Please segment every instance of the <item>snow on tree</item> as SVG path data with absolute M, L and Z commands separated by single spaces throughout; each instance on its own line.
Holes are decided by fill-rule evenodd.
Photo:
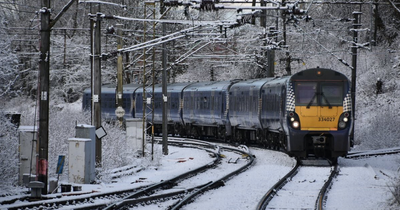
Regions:
M 17 97 L 22 93 L 18 90 L 17 83 L 21 80 L 19 72 L 20 63 L 19 62 L 18 57 L 14 50 L 10 47 L 12 42 L 15 37 L 9 34 L 8 28 L 8 22 L 5 18 L 0 16 L 0 32 L 1 36 L 0 41 L 0 97 Z

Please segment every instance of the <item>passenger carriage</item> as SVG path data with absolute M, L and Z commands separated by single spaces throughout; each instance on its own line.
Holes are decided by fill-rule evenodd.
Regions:
M 200 82 L 191 84 L 183 90 L 183 121 L 185 126 L 185 130 L 195 137 L 203 137 L 224 138 L 230 136 L 230 125 L 228 117 L 228 92 L 231 85 L 238 81 L 207 82 Z

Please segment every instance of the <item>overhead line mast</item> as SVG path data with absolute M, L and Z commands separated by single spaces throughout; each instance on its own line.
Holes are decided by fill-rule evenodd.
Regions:
M 51 29 L 50 25 L 51 19 L 50 21 L 51 9 L 50 0 L 41 0 L 41 7 L 40 12 L 41 16 L 40 41 L 40 49 L 39 72 L 38 96 L 39 104 L 39 120 L 38 139 L 39 147 L 37 147 L 38 151 L 37 171 L 38 181 L 43 182 L 45 187 L 42 190 L 42 194 L 47 194 L 48 178 L 48 164 L 49 124 L 49 91 L 50 49 L 50 35 Z
M 39 154 L 37 162 L 37 169 L 38 181 L 43 182 L 45 187 L 42 190 L 42 194 L 47 194 L 48 190 L 48 157 L 49 135 L 49 102 L 50 94 L 49 85 L 50 63 L 50 33 L 52 28 L 60 18 L 76 0 L 71 0 L 62 10 L 56 17 L 54 20 L 50 20 L 51 14 L 51 7 L 50 0 L 41 0 L 41 7 L 40 11 L 41 16 L 40 39 L 40 48 L 39 71 L 39 77 L 38 92 L 39 96 L 37 100 L 39 100 L 39 118 L 38 141 L 37 153 Z
M 50 63 L 50 33 L 53 27 L 64 13 L 71 7 L 73 3 L 77 2 L 79 0 L 70 0 L 56 16 L 52 21 L 51 16 L 51 0 L 41 0 L 40 3 L 41 8 L 39 11 L 41 17 L 40 38 L 40 47 L 39 70 L 38 96 L 39 114 L 38 142 L 37 153 L 38 153 L 37 168 L 38 181 L 43 182 L 45 187 L 42 190 L 42 194 L 48 194 L 48 161 L 49 133 L 49 104 L 50 94 L 49 85 Z M 96 161 L 101 162 L 101 143 L 99 151 L 96 143 Z M 96 34 L 100 34 L 100 14 L 97 14 L 98 23 L 98 30 Z M 101 1 L 88 1 L 85 3 L 101 3 Z M 98 62 L 99 68 L 100 70 L 100 63 Z M 101 119 L 100 124 L 101 126 Z

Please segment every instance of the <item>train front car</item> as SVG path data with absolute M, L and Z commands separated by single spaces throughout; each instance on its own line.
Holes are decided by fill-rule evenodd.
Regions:
M 298 157 L 308 157 L 313 156 L 327 158 L 336 161 L 339 156 L 345 156 L 348 152 L 350 148 L 350 133 L 352 126 L 350 83 L 346 76 L 333 70 L 316 68 L 305 70 L 293 75 L 288 81 L 287 100 L 286 104 L 288 132 L 287 141 L 287 148 L 289 153 Z

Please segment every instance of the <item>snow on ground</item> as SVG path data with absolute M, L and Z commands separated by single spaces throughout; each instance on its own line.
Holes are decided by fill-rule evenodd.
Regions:
M 295 164 L 295 161 L 286 155 L 278 152 L 255 149 L 250 149 L 251 153 L 256 156 L 255 164 L 250 169 L 226 182 L 226 186 L 207 192 L 193 203 L 184 207 L 183 210 L 199 209 L 197 210 L 208 209 L 255 209 L 258 203 L 268 190 L 282 177 L 292 169 Z
M 395 207 L 388 207 L 389 200 L 391 196 L 389 187 L 398 175 L 398 162 L 400 155 L 389 155 L 359 159 L 339 159 L 340 173 L 335 179 L 331 189 L 328 194 L 327 209 L 371 210 L 380 209 L 395 209 Z M 229 209 L 234 210 L 251 209 L 255 209 L 259 201 L 272 186 L 278 180 L 291 170 L 295 163 L 295 160 L 280 152 L 251 148 L 251 153 L 256 156 L 256 160 L 252 167 L 243 173 L 226 182 L 224 187 L 212 190 L 199 197 L 192 203 L 183 207 L 184 210 L 195 209 L 207 209 L 222 210 Z M 184 148 L 180 148 L 169 146 L 169 155 L 162 157 L 158 166 L 149 167 L 132 175 L 119 178 L 114 182 L 109 184 L 89 185 L 82 185 L 82 192 L 88 192 L 92 191 L 101 192 L 105 192 L 124 189 L 132 187 L 137 187 L 154 183 L 171 178 L 185 171 L 193 169 L 210 162 L 214 159 L 209 154 L 202 150 Z M 140 210 L 159 209 L 167 209 L 165 207 L 173 203 L 169 201 L 165 204 L 155 204 L 147 206 L 140 206 Z M 0 209 L 10 207 L 4 204 Z
M 311 166 L 304 166 L 300 167 L 296 175 L 284 186 L 277 193 L 272 200 L 268 203 L 267 209 L 294 209 L 298 208 L 305 209 L 313 209 L 315 208 L 317 196 L 321 188 L 329 176 L 331 171 L 331 167 L 320 167 L 309 165 Z
M 400 207 L 391 207 L 388 205 L 389 201 L 392 197 L 389 187 L 393 185 L 394 178 L 398 176 L 399 163 L 400 155 L 387 155 L 385 156 L 381 156 L 365 158 L 356 160 L 354 159 L 339 159 L 340 171 L 339 175 L 336 178 L 328 195 L 328 199 L 326 205 L 328 209 L 374 210 L 377 209 L 397 209 Z
M 132 187 L 146 185 L 159 182 L 165 180 L 170 179 L 174 177 L 179 174 L 183 173 L 187 171 L 192 170 L 209 163 L 215 159 L 210 157 L 208 152 L 202 150 L 186 148 L 181 148 L 168 146 L 169 154 L 170 155 L 162 157 L 158 166 L 153 166 L 145 169 L 131 176 L 125 176 L 115 180 L 118 182 L 111 185 L 115 188 L 119 186 L 124 187 Z M 131 183 L 128 185 L 126 184 Z
M 327 209 L 354 210 L 364 210 L 391 209 L 388 204 L 391 197 L 389 187 L 397 175 L 399 155 L 388 155 L 386 156 L 371 157 L 356 160 L 340 158 L 339 163 L 341 171 L 335 180 L 329 193 L 326 205 Z M 226 186 L 210 191 L 199 197 L 192 203 L 183 207 L 184 210 L 195 209 L 234 210 L 251 209 L 255 209 L 259 201 L 275 182 L 291 170 L 295 163 L 294 159 L 290 158 L 285 154 L 273 151 L 252 148 L 251 151 L 256 157 L 255 163 L 250 169 L 226 182 Z M 141 206 L 140 209 L 165 209 L 165 205 L 170 205 L 171 203 L 160 205 Z M 163 167 L 170 167 L 163 163 Z
M 390 207 L 388 204 L 391 197 L 389 186 L 392 186 L 393 178 L 398 177 L 399 161 L 400 155 L 388 155 L 386 156 L 371 157 L 356 160 L 350 159 L 339 158 L 339 166 L 341 170 L 334 182 L 331 189 L 328 194 L 326 209 L 359 210 L 395 209 L 399 207 Z M 278 152 L 258 149 L 252 149 L 253 154 L 257 157 L 255 165 L 244 173 L 227 182 L 226 186 L 209 192 L 200 197 L 193 203 L 184 207 L 185 210 L 194 209 L 212 209 L 219 210 L 232 209 L 236 210 L 247 209 L 255 209 L 259 201 L 262 197 L 272 186 L 275 182 L 286 174 L 294 166 L 295 161 L 284 154 Z

